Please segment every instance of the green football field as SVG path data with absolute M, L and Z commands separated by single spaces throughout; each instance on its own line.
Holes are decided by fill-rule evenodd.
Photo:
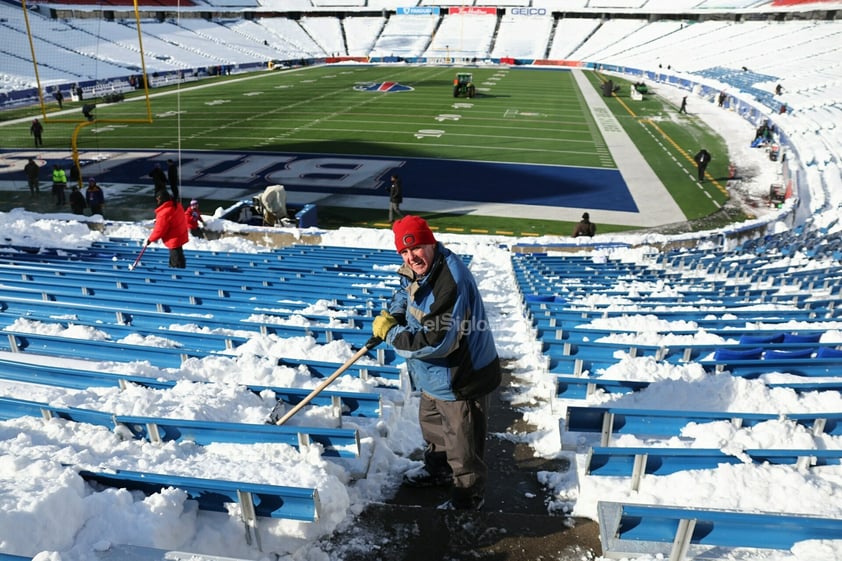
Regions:
M 216 150 L 371 155 L 518 163 L 610 169 L 617 167 L 570 72 L 549 70 L 472 67 L 334 65 L 186 81 L 177 86 L 150 90 L 149 106 L 142 96 L 132 94 L 116 104 L 96 100 L 95 121 L 88 124 L 80 113 L 81 102 L 66 102 L 61 113 L 54 102 L 46 104 L 45 149 L 70 149 L 75 131 L 79 151 L 106 149 Z M 605 101 L 689 220 L 712 216 L 727 199 L 725 189 L 715 181 L 702 190 L 692 179 L 694 165 L 687 155 L 703 142 L 714 155 L 709 171 L 714 178 L 725 178 L 729 159 L 723 142 L 698 120 L 673 120 L 676 109 L 657 96 L 657 89 L 642 102 L 629 103 L 627 82 L 612 78 L 622 86 L 618 95 Z M 6 148 L 30 148 L 32 141 L 27 120 L 2 127 Z M 471 72 L 478 94 L 471 99 L 453 97 L 453 80 L 458 72 Z M 519 232 L 568 233 L 572 224 L 524 220 Z M 441 215 L 440 220 L 493 228 L 500 219 Z M 40 107 L 4 113 L 3 119 L 38 115 Z M 600 75 L 586 72 L 594 88 L 598 88 Z M 321 222 L 330 221 L 331 209 L 320 209 Z M 605 225 L 600 232 L 628 229 L 622 225 Z M 367 223 L 366 212 L 354 214 Z M 152 123 L 141 123 L 151 113 Z M 505 220 L 506 228 L 511 230 L 512 220 Z M 390 91 L 370 91 L 379 86 Z

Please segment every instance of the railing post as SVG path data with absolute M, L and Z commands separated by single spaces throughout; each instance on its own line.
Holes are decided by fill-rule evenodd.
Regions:
M 252 532 L 253 532 L 258 550 L 262 552 L 262 546 L 258 529 L 256 516 L 252 494 L 248 492 L 237 490 L 238 501 L 241 508 L 241 515 L 245 528 L 245 537 L 247 545 L 252 545 Z
M 680 519 L 669 558 L 669 561 L 683 561 L 689 548 L 696 521 L 695 519 Z

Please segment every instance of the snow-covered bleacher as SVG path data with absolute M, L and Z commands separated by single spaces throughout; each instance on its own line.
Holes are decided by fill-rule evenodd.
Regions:
M 569 60 L 574 52 L 582 46 L 587 39 L 601 24 L 600 20 L 596 19 L 562 18 L 557 21 L 548 58 L 551 60 Z
M 761 7 L 768 4 L 768 0 L 702 0 L 696 7 L 699 9 L 720 10 L 737 9 L 745 9 L 755 7 Z
M 237 53 L 232 49 L 221 47 L 217 49 L 215 45 L 181 26 L 172 21 L 142 21 L 143 45 L 147 59 L 165 60 L 183 68 L 202 67 L 209 65 L 234 64 Z M 137 27 L 134 22 L 128 21 L 124 24 L 127 29 L 124 41 L 131 41 L 130 37 L 134 37 L 134 44 L 137 45 Z
M 371 57 L 391 57 L 412 58 L 421 56 L 430 43 L 431 38 L 439 23 L 439 17 L 434 15 L 392 15 L 386 22 L 370 53 Z
M 685 23 L 672 20 L 663 20 L 647 23 L 639 27 L 633 28 L 629 34 L 626 29 L 607 29 L 605 25 L 601 30 L 609 34 L 607 44 L 602 47 L 600 51 L 595 51 L 586 58 L 590 60 L 596 59 L 606 62 L 613 63 L 615 58 L 623 59 L 627 51 L 635 49 L 676 33 L 684 28 Z M 592 47 L 590 39 L 585 48 Z M 614 40 L 609 39 L 613 36 Z M 575 54 L 574 58 L 578 58 Z
M 104 78 L 125 73 L 125 69 L 109 62 L 105 49 L 96 49 L 97 39 L 88 33 L 74 28 L 62 22 L 43 17 L 38 14 L 30 14 L 29 21 L 41 82 L 46 84 Z M 4 60 L 2 72 L 10 77 L 9 82 L 32 87 L 36 85 L 30 47 L 25 23 L 18 8 L 3 4 L 0 8 L 0 25 L 5 39 L 0 47 Z M 132 64 L 139 64 L 140 60 L 137 55 Z M 57 43 L 66 47 L 61 49 L 56 48 Z
M 253 8 L 260 6 L 258 0 L 205 0 L 209 5 L 218 8 L 232 8 L 236 9 Z
M 490 56 L 491 43 L 498 18 L 494 15 L 471 15 L 456 14 L 444 16 L 423 56 L 433 59 L 441 59 L 447 57 L 458 60 L 481 60 Z
M 842 381 L 838 374 L 839 334 L 822 326 L 838 317 L 837 248 L 838 233 L 825 226 L 804 225 L 795 232 L 784 232 L 719 251 L 702 248 L 655 254 L 650 261 L 629 262 L 619 255 L 595 260 L 593 255 L 557 252 L 537 253 L 527 248 L 511 257 L 515 274 L 547 360 L 546 370 L 557 377 L 557 396 L 582 402 L 566 405 L 561 442 L 578 452 L 580 487 L 590 489 L 593 478 L 626 477 L 633 492 L 657 483 L 659 477 L 690 470 L 716 470 L 729 463 L 760 471 L 777 464 L 823 476 L 814 467 L 840 464 L 840 450 L 826 452 L 819 439 L 842 434 L 842 412 L 837 409 L 785 410 L 710 409 L 701 405 L 687 408 L 621 398 L 675 382 L 648 376 L 663 364 L 689 371 L 700 366 L 708 376 L 736 377 L 794 391 L 837 393 Z M 727 512 L 709 511 L 705 500 L 685 503 L 673 513 L 659 513 L 653 505 L 634 510 L 634 522 L 627 526 L 602 502 L 599 514 L 603 551 L 613 557 L 628 553 L 670 553 L 670 559 L 687 559 L 687 547 L 698 544 L 788 549 L 795 541 L 840 535 L 838 518 L 802 518 L 792 509 L 758 515 L 754 509 L 735 508 Z M 743 428 L 783 422 L 811 435 L 804 447 L 711 448 L 697 444 L 685 430 L 692 425 L 704 429 L 724 423 Z M 795 252 L 815 257 L 793 266 L 775 266 L 781 257 Z M 692 533 L 693 520 L 705 523 L 705 540 Z M 692 343 L 692 337 L 719 337 L 720 344 Z M 679 393 L 693 395 L 695 382 L 686 379 Z M 658 341 L 644 349 L 637 342 L 653 338 L 656 331 Z M 632 438 L 644 444 L 625 445 Z M 690 531 L 681 529 L 690 518 Z M 626 371 L 627 379 L 615 375 Z M 739 336 L 739 342 L 725 342 Z
M 361 8 L 366 6 L 366 0 L 311 0 L 314 8 L 353 8 L 351 7 Z
M 590 0 L 587 4 L 587 8 L 635 11 L 643 9 L 646 6 L 647 0 Z
M 645 7 L 647 11 L 659 13 L 685 13 L 695 9 L 700 4 L 699 0 L 648 0 Z
M 624 558 L 635 553 L 646 552 L 661 558 L 679 561 L 698 558 L 695 551 L 712 549 L 758 548 L 788 551 L 803 541 L 834 540 L 842 531 L 842 522 L 838 518 L 803 515 L 791 515 L 773 512 L 759 512 L 755 510 L 734 510 L 653 505 L 630 502 L 599 501 L 600 538 L 607 558 Z
M 298 53 L 296 57 L 305 58 L 322 56 L 326 54 L 322 48 L 301 26 L 297 21 L 289 18 L 266 17 L 258 19 L 256 23 L 267 30 L 275 42 L 279 44 L 279 49 L 289 53 Z
M 71 28 L 80 31 L 77 47 L 79 51 L 94 59 L 99 58 L 107 60 L 125 69 L 132 69 L 139 73 L 142 67 L 141 52 L 138 44 L 137 31 L 126 26 L 117 21 L 110 21 L 91 18 L 68 20 L 67 25 Z M 180 68 L 177 62 L 167 59 L 150 56 L 147 69 L 153 72 L 171 71 Z M 156 44 L 155 39 L 149 38 L 150 46 Z
M 300 19 L 300 24 L 328 55 L 339 56 L 347 56 L 345 43 L 343 39 L 342 21 L 336 17 L 315 17 L 305 16 Z
M 270 60 L 278 57 L 278 51 L 268 42 L 269 34 L 264 30 L 262 34 L 256 32 L 254 28 L 248 29 L 240 24 L 244 21 L 240 19 L 231 19 L 220 21 L 213 21 L 196 18 L 180 18 L 175 24 L 189 32 L 186 36 L 181 30 L 178 35 L 185 38 L 185 42 L 197 37 L 213 45 L 211 49 L 215 54 L 225 57 L 229 64 L 235 64 L 253 62 L 257 60 Z
M 545 8 L 549 10 L 559 11 L 572 10 L 578 10 L 587 8 L 588 4 L 588 0 L 532 0 L 532 7 Z
M 607 50 L 612 49 L 617 42 L 624 40 L 635 35 L 648 25 L 647 20 L 638 19 L 606 20 L 588 37 L 586 42 L 582 44 L 567 57 L 574 60 L 591 61 L 602 61 L 601 55 Z
M 418 0 L 410 0 L 406 1 L 402 0 L 367 0 L 367 6 L 369 9 L 382 10 L 395 10 L 404 7 L 412 7 L 419 4 Z
M 348 51 L 347 54 L 353 57 L 367 57 L 372 50 L 386 21 L 384 17 L 363 17 L 359 16 L 344 18 L 343 23 L 344 33 Z
M 391 275 L 382 265 L 394 261 L 394 252 L 361 250 L 368 264 L 362 269 L 354 265 L 346 248 L 341 248 L 343 266 L 354 274 L 336 275 L 337 253 L 326 247 L 289 248 L 279 253 L 250 254 L 188 252 L 192 271 L 189 284 L 178 282 L 167 264 L 167 250 L 148 248 L 141 267 L 126 277 L 126 266 L 138 252 L 136 243 L 115 238 L 81 250 L 57 251 L 42 247 L 38 253 L 6 245 L 0 256 L 0 274 L 6 278 L 2 293 L 4 337 L 0 346 L 0 378 L 6 383 L 23 382 L 31 386 L 74 389 L 115 387 L 123 389 L 145 387 L 170 395 L 186 380 L 160 371 L 156 375 L 128 374 L 119 365 L 146 360 L 151 368 L 178 368 L 183 360 L 221 360 L 252 338 L 317 337 L 324 345 L 351 331 L 361 336 L 358 348 L 371 353 L 342 373 L 359 378 L 372 390 L 346 391 L 326 389 L 314 397 L 308 388 L 245 382 L 233 391 L 280 404 L 286 410 L 305 405 L 331 412 L 334 426 L 311 424 L 303 414 L 291 426 L 215 419 L 195 415 L 149 416 L 142 413 L 116 414 L 105 406 L 68 406 L 5 395 L 0 399 L 0 420 L 33 417 L 104 427 L 127 438 L 157 444 L 173 441 L 200 447 L 217 443 L 285 443 L 303 453 L 313 445 L 324 458 L 354 460 L 361 457 L 360 428 L 368 418 L 372 424 L 384 418 L 384 396 L 390 400 L 402 394 L 403 377 L 397 366 L 382 365 L 396 356 L 369 347 L 373 304 L 391 290 L 383 286 Z M 230 480 L 197 478 L 148 467 L 142 471 L 80 466 L 81 478 L 106 486 L 154 492 L 167 486 L 181 489 L 198 502 L 198 509 L 224 512 L 223 503 L 254 504 L 244 510 L 243 520 L 254 530 L 260 517 L 312 521 L 319 519 L 318 493 L 313 486 L 281 486 L 249 483 L 232 474 Z M 322 379 L 332 374 L 342 365 L 311 359 L 275 357 L 277 367 Z M 326 297 L 335 287 L 337 299 L 333 304 L 349 321 L 337 322 L 337 316 L 313 314 L 295 303 L 309 307 Z M 171 327 L 176 320 L 184 325 L 208 322 L 203 333 Z M 89 367 L 97 360 L 109 361 L 114 370 Z M 315 333 L 323 328 L 339 330 L 322 338 Z M 360 287 L 360 280 L 370 273 L 373 284 Z M 271 302 L 290 310 L 292 316 L 272 307 Z M 342 428 L 342 418 L 354 419 L 350 427 Z M 283 335 L 284 322 L 293 330 Z M 212 383 L 198 379 L 193 384 Z
M 520 16 L 504 15 L 500 20 L 499 26 L 491 56 L 493 58 L 538 59 L 545 58 L 547 47 L 553 26 L 553 19 L 548 16 Z
M 264 8 L 281 11 L 308 11 L 313 8 L 313 4 L 308 0 L 257 0 L 259 5 Z

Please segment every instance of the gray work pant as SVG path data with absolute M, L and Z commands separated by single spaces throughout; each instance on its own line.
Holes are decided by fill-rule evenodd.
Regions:
M 427 444 L 425 455 L 425 465 L 431 473 L 453 472 L 454 496 L 483 496 L 486 484 L 488 467 L 484 461 L 485 443 L 487 432 L 487 413 L 490 399 L 488 395 L 472 400 L 447 401 L 436 399 L 422 393 L 419 408 L 419 418 L 422 434 Z
M 399 207 L 400 203 L 391 202 L 389 209 L 389 221 L 392 222 L 395 216 L 402 217 L 404 216 Z

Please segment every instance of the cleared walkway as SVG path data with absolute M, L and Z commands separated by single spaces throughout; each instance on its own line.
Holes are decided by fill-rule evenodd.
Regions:
M 492 395 L 486 456 L 490 468 L 485 507 L 480 512 L 441 511 L 435 507 L 449 498 L 449 490 L 440 488 L 414 489 L 401 487 L 388 503 L 369 505 L 346 530 L 332 535 L 320 546 L 339 555 L 345 561 L 380 561 L 385 560 L 422 561 L 445 560 L 453 561 L 552 560 L 575 560 L 592 559 L 602 554 L 598 523 L 592 520 L 549 514 L 546 504 L 550 498 L 539 483 L 538 471 L 566 471 L 570 466 L 564 461 L 538 458 L 526 443 L 515 443 L 500 435 L 521 433 L 535 429 L 525 425 L 520 413 L 512 409 L 505 395 L 512 381 L 508 372 L 504 370 L 503 386 Z

